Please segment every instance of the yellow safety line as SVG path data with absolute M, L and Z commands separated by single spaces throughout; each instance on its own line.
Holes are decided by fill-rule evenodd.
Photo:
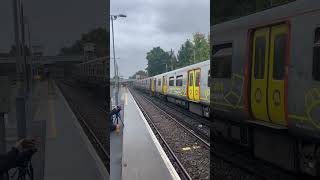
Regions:
M 129 94 L 125 93 L 125 105 L 128 105 L 128 95 Z

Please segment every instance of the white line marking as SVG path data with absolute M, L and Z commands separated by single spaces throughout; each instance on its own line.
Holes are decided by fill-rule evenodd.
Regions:
M 133 97 L 130 92 L 130 98 L 132 99 L 136 106 L 142 119 L 146 126 L 149 133 L 163 160 L 170 173 L 170 174 L 174 180 L 181 180 L 181 178 L 180 178 L 172 164 L 164 151 L 155 135 L 154 134 L 151 128 L 148 123 L 139 107 L 133 98 Z

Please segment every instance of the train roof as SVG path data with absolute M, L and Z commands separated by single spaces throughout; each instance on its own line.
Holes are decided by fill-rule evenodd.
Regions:
M 205 60 L 207 61 L 204 61 L 194 64 L 184 67 L 171 71 L 164 73 L 160 74 L 150 77 L 143 79 L 140 80 L 144 80 L 149 79 L 153 77 L 157 77 L 169 74 L 176 72 L 182 71 L 186 69 L 195 68 L 201 66 L 211 65 L 210 64 L 210 60 Z
M 259 12 L 255 13 L 235 19 L 211 26 L 211 32 L 216 33 L 222 33 L 227 31 L 230 29 L 238 29 L 244 27 L 256 27 L 267 24 L 270 24 L 283 21 L 289 19 L 293 17 L 302 15 L 307 13 L 311 13 L 320 12 L 320 0 L 296 0 L 296 1 L 286 4 L 269 9 Z

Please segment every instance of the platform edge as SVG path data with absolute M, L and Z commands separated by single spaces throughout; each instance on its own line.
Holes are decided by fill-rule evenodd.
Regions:
M 145 118 L 143 114 L 133 97 L 130 91 L 129 90 L 130 97 L 133 101 L 138 110 L 141 117 L 147 128 L 149 135 L 150 133 L 151 138 L 153 141 L 156 147 L 159 152 L 160 155 L 169 171 L 171 176 L 173 179 L 174 180 L 181 180 L 180 176 L 178 174 L 172 164 L 168 157 L 161 146 L 158 140 L 154 134 L 150 126 Z
M 97 166 L 100 172 L 101 177 L 105 180 L 109 180 L 110 178 L 110 176 L 102 161 L 98 155 L 96 151 L 85 133 L 83 129 L 79 123 L 77 118 L 71 109 L 65 98 L 60 90 L 56 85 L 54 82 L 54 85 L 57 90 L 59 95 L 62 99 L 66 105 L 68 109 L 72 114 L 73 119 L 73 123 L 79 131 L 79 133 L 85 143 L 88 150 L 91 155 L 94 159 Z

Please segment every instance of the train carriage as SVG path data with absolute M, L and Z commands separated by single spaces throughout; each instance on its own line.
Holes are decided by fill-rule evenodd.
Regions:
M 211 76 L 213 80 L 211 84 L 213 91 L 211 95 L 212 109 L 217 117 L 213 122 L 213 129 L 212 133 L 216 138 L 220 137 L 233 143 L 248 148 L 248 152 L 253 152 L 253 156 L 260 159 L 292 172 L 309 174 L 315 176 L 320 176 L 320 37 L 320 0 L 300 0 L 237 19 L 212 26 L 211 31 L 212 53 Z
M 193 112 L 202 116 L 209 117 L 210 107 L 210 98 L 209 77 L 210 61 L 208 60 L 203 62 L 198 63 L 185 67 L 172 71 L 161 74 L 141 80 L 138 80 L 135 84 L 136 87 L 141 89 L 141 83 L 149 78 L 150 85 L 149 89 L 145 86 L 145 90 L 149 91 L 152 95 L 158 96 L 164 99 L 182 106 L 187 109 Z
M 102 57 L 100 58 L 95 59 L 85 62 L 81 63 L 76 65 L 76 70 L 74 76 L 75 79 L 82 82 L 106 82 L 107 80 L 107 76 L 106 72 L 107 68 L 107 57 Z

